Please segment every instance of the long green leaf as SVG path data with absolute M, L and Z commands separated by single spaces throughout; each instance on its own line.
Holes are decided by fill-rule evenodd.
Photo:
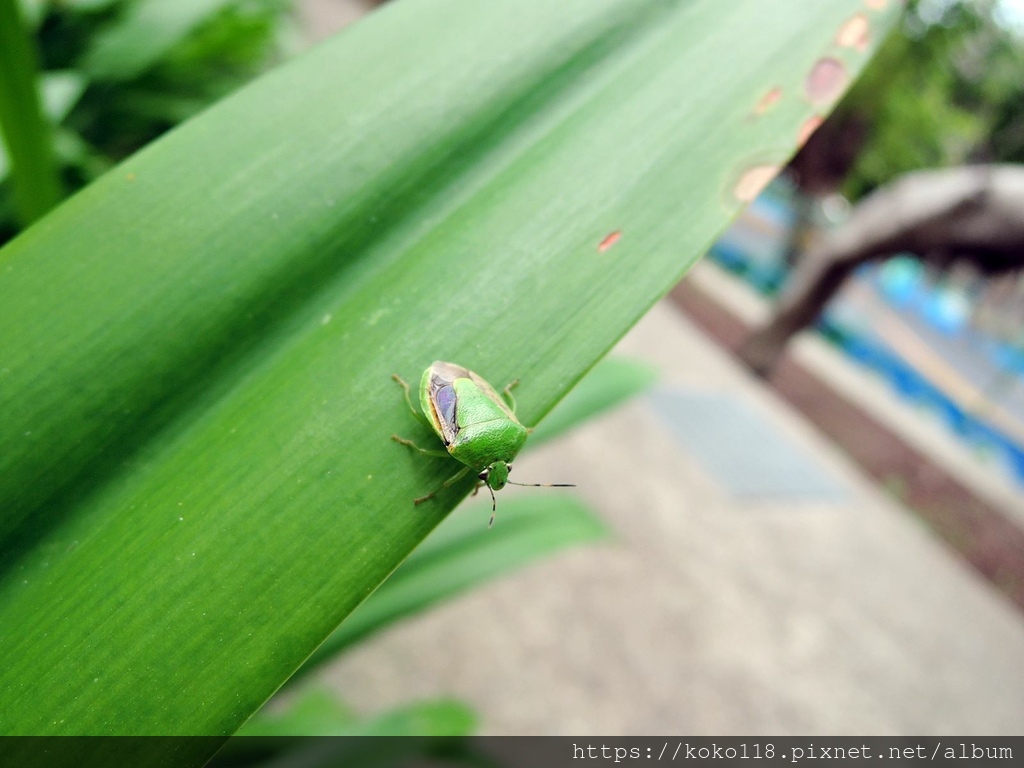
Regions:
M 352 644 L 410 614 L 565 546 L 607 536 L 607 530 L 581 502 L 563 494 L 501 500 L 500 523 L 490 530 L 486 524 L 490 509 L 490 498 L 484 511 L 480 507 L 448 518 L 372 596 L 352 614 L 310 658 L 297 674 L 306 674 Z
M 40 82 L 42 106 L 45 118 L 55 125 L 61 122 L 81 95 L 86 85 L 84 78 L 73 72 L 58 71 L 44 74 Z M 9 159 L 4 146 L 0 142 L 0 182 L 4 181 L 9 171 Z M 54 152 L 60 158 L 59 133 L 54 136 Z M 46 130 L 52 130 L 48 126 Z
M 314 688 L 296 697 L 283 712 L 271 713 L 263 710 L 236 734 L 243 742 L 228 742 L 245 746 L 244 737 L 345 736 L 455 736 L 470 735 L 477 727 L 476 716 L 464 704 L 449 700 L 417 702 L 368 718 L 361 718 L 353 714 L 339 702 L 331 692 Z M 242 751 L 237 746 L 232 752 Z
M 43 215 L 59 201 L 63 194 L 53 150 L 51 128 L 43 114 L 39 92 L 37 56 L 28 29 L 22 19 L 18 0 L 0 0 L 0 135 L 6 146 L 6 161 L 0 161 L 0 165 L 9 165 L 15 206 L 20 222 L 26 225 Z
M 530 439 L 530 447 L 535 447 L 539 444 L 555 438 L 577 425 L 611 409 L 652 386 L 658 373 L 649 365 L 636 361 L 615 357 L 608 357 L 599 362 L 537 428 Z
M 84 58 L 83 67 L 91 77 L 101 80 L 122 80 L 136 77 L 154 64 L 170 49 L 206 20 L 233 4 L 238 4 L 237 0 L 136 0 L 128 8 L 124 17 L 99 36 Z
M 696 258 L 767 173 L 793 150 L 801 123 L 837 94 L 827 75 L 858 68 L 865 53 L 836 43 L 836 32 L 861 6 L 854 1 L 547 0 L 399 1 L 174 131 L 62 205 L 0 252 L 0 568 L 0 731 L 7 733 L 231 733 L 276 689 L 472 487 L 471 478 L 415 509 L 410 501 L 452 475 L 454 461 L 425 459 L 390 441 L 392 432 L 432 439 L 413 423 L 391 373 L 414 379 L 434 358 L 456 360 L 499 384 L 519 376 L 518 403 L 525 423 L 534 425 Z M 876 38 L 886 15 L 864 10 Z

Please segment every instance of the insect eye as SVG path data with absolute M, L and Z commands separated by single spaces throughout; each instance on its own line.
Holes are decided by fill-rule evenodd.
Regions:
M 488 477 L 488 472 L 486 470 L 477 475 L 480 480 L 486 481 Z

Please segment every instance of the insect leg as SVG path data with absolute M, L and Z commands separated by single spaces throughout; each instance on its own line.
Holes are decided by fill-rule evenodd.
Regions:
M 425 416 L 417 410 L 413 405 L 410 394 L 410 387 L 408 383 L 397 374 L 392 374 L 392 378 L 403 387 L 405 400 L 413 416 L 419 421 L 429 427 L 430 425 Z
M 433 450 L 421 448 L 412 441 L 393 434 L 391 439 L 399 443 L 410 447 L 426 455 L 440 457 L 449 457 L 449 452 L 442 450 Z
M 469 471 L 471 467 L 465 466 L 453 476 L 447 480 L 438 488 L 424 496 L 414 499 L 414 504 L 417 505 L 432 498 L 441 491 L 449 487 L 463 478 Z
M 516 410 L 516 402 L 511 390 L 518 385 L 520 380 L 516 379 L 505 386 L 503 390 L 503 394 L 507 400 L 513 415 Z

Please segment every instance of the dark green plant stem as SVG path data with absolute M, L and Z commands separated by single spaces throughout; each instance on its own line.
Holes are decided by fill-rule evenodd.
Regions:
M 0 129 L 10 158 L 13 193 L 19 223 L 24 227 L 39 218 L 60 201 L 63 195 L 53 148 L 52 131 L 42 112 L 38 88 L 38 72 L 37 55 L 22 18 L 17 0 L 0 0 Z

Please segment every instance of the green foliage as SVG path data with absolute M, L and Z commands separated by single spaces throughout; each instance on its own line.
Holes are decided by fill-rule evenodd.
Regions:
M 655 381 L 657 373 L 653 368 L 640 362 L 617 357 L 610 357 L 601 361 L 536 429 L 530 438 L 528 447 L 535 447 L 542 443 L 557 437 L 573 427 L 599 415 L 649 388 Z
M 62 193 L 56 171 L 56 162 L 53 151 L 50 127 L 43 114 L 37 78 L 36 52 L 26 32 L 17 0 L 0 0 L 0 139 L 0 181 L 4 172 L 9 172 L 13 181 L 12 203 L 13 215 L 20 224 L 27 225 L 44 214 L 58 202 Z
M 406 616 L 564 546 L 602 538 L 608 532 L 583 505 L 564 492 L 549 491 L 545 494 L 500 500 L 500 519 L 493 529 L 486 527 L 490 500 L 485 511 L 475 504 L 471 512 L 454 515 L 430 535 L 399 569 L 324 642 L 295 675 L 305 675 L 354 643 Z
M 330 692 L 314 688 L 295 696 L 281 712 L 262 711 L 259 716 L 248 722 L 236 735 L 240 737 L 275 736 L 460 736 L 473 734 L 477 726 L 476 716 L 463 703 L 447 700 L 414 703 L 371 718 L 360 717 L 345 706 Z M 237 746 L 231 751 L 240 751 Z
M 392 3 L 351 30 L 245 88 L 159 140 L 77 194 L 0 251 L 0 565 L 0 730 L 6 733 L 197 733 L 224 736 L 235 731 L 383 581 L 473 487 L 472 478 L 416 509 L 410 500 L 452 474 L 452 459 L 412 456 L 388 437 L 409 428 L 409 413 L 390 375 L 415 376 L 434 359 L 457 360 L 494 382 L 521 378 L 517 398 L 523 423 L 534 425 L 686 270 L 739 208 L 738 183 L 784 161 L 812 107 L 801 91 L 809 69 L 825 55 L 856 71 L 866 54 L 830 42 L 860 3 L 741 0 L 732 3 L 647 0 L 506 0 L 469 4 L 454 0 Z M 769 111 L 757 110 L 767 91 L 784 93 Z M 174 763 L 203 762 L 200 746 Z M 612 231 L 622 231 L 614 247 L 600 247 Z M 871 14 L 877 32 L 889 18 Z
M 31 111 L 23 105 L 17 108 L 17 124 L 25 123 L 24 131 L 42 145 L 34 151 L 55 154 L 60 173 L 47 189 L 46 174 L 36 170 L 27 175 L 34 183 L 20 186 L 54 204 L 64 188 L 71 192 L 108 170 L 113 164 L 244 83 L 277 58 L 277 34 L 289 0 L 69 0 L 23 4 L 41 58 L 44 113 L 53 128 L 30 127 Z M 0 185 L 0 243 L 9 238 L 19 227 L 8 197 L 20 187 Z M 0 150 L 0 182 L 4 181 L 9 162 Z M 11 89 L 0 69 L 0 95 Z M 11 35 L 17 27 L 0 23 L 4 36 Z M 12 49 L 0 39 L 0 52 Z M 3 5 L 16 5 L 15 0 L 3 0 Z
M 329 693 L 313 690 L 294 701 L 287 711 L 248 723 L 237 737 L 231 739 L 209 764 L 210 768 L 253 768 L 260 766 L 302 765 L 311 768 L 344 766 L 354 768 L 391 768 L 396 765 L 491 766 L 498 767 L 494 759 L 478 751 L 472 741 L 466 738 L 476 730 L 476 718 L 464 705 L 446 700 L 419 702 L 398 708 L 375 717 L 361 718 L 340 705 Z M 325 739 L 310 741 L 286 738 L 297 734 L 320 735 L 358 735 L 359 739 Z
M 963 0 L 959 2 L 916 1 L 909 3 L 901 24 L 886 41 L 830 120 L 852 120 L 867 125 L 867 138 L 843 189 L 853 199 L 905 172 L 972 161 L 1024 162 L 1024 41 L 999 21 L 994 2 L 987 0 Z

